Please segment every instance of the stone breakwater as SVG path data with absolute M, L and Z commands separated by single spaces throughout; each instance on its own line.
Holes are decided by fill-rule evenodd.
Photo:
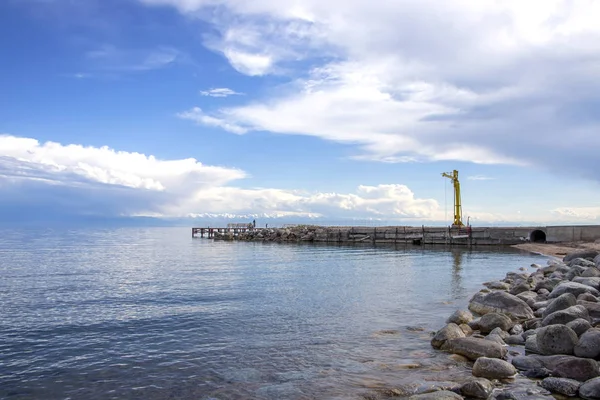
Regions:
M 318 235 L 321 235 L 327 232 L 327 228 L 305 225 L 286 228 L 268 228 L 252 229 L 235 234 L 234 232 L 214 232 L 214 240 L 223 240 L 230 241 L 234 240 L 247 241 L 260 241 L 283 242 L 301 242 L 299 241 L 310 242 L 315 241 Z
M 472 377 L 461 383 L 436 392 L 411 396 L 412 400 L 423 399 L 477 398 L 484 399 L 551 398 L 556 395 L 589 399 L 600 399 L 600 371 L 598 361 L 600 357 L 600 256 L 598 251 L 582 251 L 569 254 L 562 260 L 549 260 L 547 266 L 531 265 L 536 270 L 530 274 L 523 268 L 518 272 L 509 272 L 503 280 L 484 283 L 485 288 L 471 298 L 467 310 L 458 310 L 447 319 L 447 325 L 435 333 L 431 341 L 432 347 L 451 354 L 472 370 Z

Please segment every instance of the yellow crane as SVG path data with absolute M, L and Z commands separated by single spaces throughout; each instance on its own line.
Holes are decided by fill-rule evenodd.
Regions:
M 458 170 L 453 170 L 452 174 L 448 173 L 442 173 L 442 176 L 448 178 L 453 182 L 454 190 L 454 216 L 453 227 L 461 227 L 465 225 L 462 222 L 462 208 L 460 190 L 460 184 L 458 178 Z

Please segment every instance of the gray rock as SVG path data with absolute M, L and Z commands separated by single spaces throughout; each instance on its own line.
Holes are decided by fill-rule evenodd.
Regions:
M 531 307 L 537 300 L 538 295 L 536 292 L 532 291 L 525 291 L 516 295 L 516 297 L 517 297 L 524 301 Z
M 457 325 L 466 324 L 467 324 L 473 320 L 473 316 L 471 312 L 463 310 L 456 310 L 448 319 L 446 322 L 449 323 L 453 323 Z
M 588 311 L 585 306 L 580 305 L 576 305 L 563 310 L 557 311 L 553 313 L 546 316 L 542 321 L 541 326 L 545 326 L 557 324 L 565 324 L 579 318 L 589 320 L 589 315 Z
M 577 298 L 577 300 L 592 302 L 598 302 L 598 298 L 589 293 L 582 293 L 584 294 L 580 294 Z
M 480 357 L 474 363 L 472 372 L 474 376 L 490 379 L 501 379 L 513 377 L 517 372 L 516 368 L 511 364 L 501 359 L 495 358 Z
M 584 319 L 577 319 L 575 320 L 570 322 L 565 325 L 572 329 L 578 336 L 579 337 L 588 330 L 592 328 L 591 323 Z
M 525 347 L 525 351 L 528 353 L 542 354 L 538 346 L 537 339 L 537 333 L 526 338 Z
M 550 292 L 548 289 L 544 288 L 539 288 L 541 289 L 537 290 L 539 301 L 545 301 Z
M 529 331 L 530 330 L 539 328 L 541 325 L 541 318 L 534 318 L 523 322 L 523 326 L 525 331 Z
M 523 326 L 520 324 L 515 324 L 511 329 L 509 332 L 511 335 L 519 335 L 523 333 L 524 331 Z
M 543 367 L 539 368 L 537 368 L 524 371 L 521 372 L 522 375 L 529 378 L 534 379 L 543 379 L 550 376 L 551 375 L 551 371 Z
M 549 306 L 550 301 L 546 300 L 542 301 L 538 301 L 534 303 L 531 307 L 534 310 L 538 310 L 543 308 L 547 308 L 548 304 Z
M 568 266 L 573 267 L 577 266 L 587 268 L 591 267 L 595 267 L 595 263 L 592 261 L 587 259 L 581 258 L 577 258 L 573 260 L 572 260 L 567 263 Z
M 549 377 L 544 379 L 541 384 L 542 387 L 554 393 L 557 393 L 572 397 L 577 395 L 578 390 L 581 384 L 581 382 L 575 380 L 564 378 Z
M 593 261 L 597 267 L 600 267 L 600 254 L 595 257 L 594 257 Z
M 593 320 L 600 320 L 600 303 L 581 300 L 577 300 L 577 304 L 585 307 L 588 313 L 589 317 Z
M 504 331 L 508 331 L 514 324 L 510 318 L 503 314 L 492 312 L 484 315 L 481 318 L 479 325 L 481 333 L 488 333 L 498 327 Z
M 466 336 L 469 336 L 473 333 L 473 329 L 467 324 L 463 324 L 459 325 L 460 328 Z
M 578 340 L 576 333 L 571 329 L 564 325 L 549 325 L 539 329 L 536 334 L 536 339 L 537 347 L 542 355 L 546 355 L 563 354 L 568 355 L 573 354 L 574 348 Z
M 543 318 L 557 311 L 563 310 L 576 305 L 577 301 L 576 297 L 571 293 L 566 293 L 548 302 L 546 309 L 543 315 Z
M 487 399 L 491 394 L 493 390 L 493 386 L 490 381 L 484 378 L 473 378 L 461 386 L 459 391 L 461 395 L 470 398 L 483 399 Z
M 565 278 L 572 281 L 573 280 L 578 277 L 580 277 L 583 272 L 585 272 L 586 268 L 579 266 L 575 265 L 565 274 Z
M 525 320 L 534 318 L 533 311 L 524 301 L 515 296 L 505 292 L 499 291 L 486 294 L 477 293 L 470 301 L 469 306 L 469 310 L 481 315 L 484 315 L 493 312 L 501 313 L 505 314 L 511 318 L 517 320 Z
M 452 339 L 465 337 L 464 333 L 459 326 L 454 323 L 449 323 L 443 328 L 436 332 L 435 336 L 432 338 L 431 343 L 432 347 L 437 348 L 441 348 L 448 340 Z
M 583 333 L 579 339 L 574 349 L 574 353 L 577 357 L 592 358 L 596 358 L 600 356 L 600 329 L 592 328 Z
M 494 281 L 492 282 L 488 282 L 484 283 L 484 286 L 488 287 L 489 289 L 496 290 L 502 290 L 507 291 L 510 289 L 510 285 L 504 282 L 500 281 Z
M 489 334 L 483 339 L 497 343 L 501 345 L 505 345 L 505 343 L 502 337 L 496 334 Z
M 504 340 L 505 343 L 509 345 L 525 345 L 526 340 L 524 339 L 522 335 L 511 335 L 505 339 Z
M 593 267 L 588 268 L 580 275 L 583 277 L 600 277 L 600 270 L 595 266 Z
M 537 329 L 530 329 L 532 330 L 527 330 L 522 333 L 523 338 L 526 339 L 530 336 L 535 335 L 537 331 Z
M 511 362 L 517 369 L 522 370 L 529 370 L 539 368 L 541 368 L 545 365 L 541 361 L 533 357 L 527 356 L 516 356 L 512 358 Z
M 576 297 L 583 293 L 590 293 L 595 296 L 598 297 L 600 294 L 595 288 L 575 282 L 563 282 L 556 286 L 552 291 L 549 296 L 549 298 L 556 298 L 565 293 L 572 293 Z
M 407 398 L 410 400 L 462 400 L 463 397 L 451 391 L 445 390 L 440 390 L 442 391 L 437 391 L 429 393 L 414 395 Z
M 532 355 L 532 357 L 540 361 L 544 367 L 552 371 L 552 376 L 573 379 L 583 382 L 596 377 L 600 375 L 597 362 L 590 359 L 571 356 L 560 355 L 548 356 Z
M 471 337 L 466 337 L 464 338 L 458 338 L 447 341 L 442 348 L 445 351 L 455 354 L 461 355 L 471 360 L 475 360 L 480 357 L 499 358 L 504 358 L 507 353 L 507 349 L 499 344 L 483 339 Z
M 529 284 L 525 281 L 521 280 L 514 283 L 511 287 L 509 293 L 514 295 L 518 295 L 518 294 L 523 292 L 530 291 L 531 288 Z
M 579 396 L 584 399 L 592 400 L 596 400 L 600 399 L 600 378 L 594 378 L 587 381 L 580 386 L 579 391 Z
M 499 327 L 495 328 L 489 333 L 491 334 L 495 334 L 499 336 L 503 339 L 504 339 L 510 336 L 510 334 Z
M 593 259 L 599 255 L 600 254 L 598 251 L 594 250 L 583 250 L 579 251 L 576 251 L 568 254 L 564 257 L 562 261 L 565 263 L 567 263 L 577 258 L 589 259 Z
M 597 289 L 600 287 L 600 277 L 584 277 L 580 276 L 573 279 L 573 282 L 580 283 L 594 288 Z
M 547 308 L 541 308 L 539 309 L 534 311 L 534 316 L 540 318 L 542 317 L 546 309 Z

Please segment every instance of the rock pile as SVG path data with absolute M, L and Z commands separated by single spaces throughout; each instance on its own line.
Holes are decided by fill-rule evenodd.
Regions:
M 472 362 L 472 379 L 453 391 L 467 398 L 515 398 L 510 393 L 496 388 L 520 376 L 541 380 L 538 385 L 554 394 L 589 399 L 600 399 L 600 371 L 598 361 L 600 357 L 600 254 L 594 250 L 569 254 L 561 261 L 551 259 L 546 267 L 531 265 L 536 269 L 534 273 L 511 272 L 501 281 L 484 283 L 485 288 L 471 298 L 468 310 L 458 310 L 448 318 L 447 325 L 435 333 L 430 343 L 434 348 L 462 356 Z
M 250 229 L 236 235 L 232 232 L 214 232 L 214 240 L 230 240 L 253 241 L 289 242 L 312 242 L 318 233 L 325 232 L 325 228 L 309 225 L 300 225 L 295 227 L 283 228 L 270 228 Z

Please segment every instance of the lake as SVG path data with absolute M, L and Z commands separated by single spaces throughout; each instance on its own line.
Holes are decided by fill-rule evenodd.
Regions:
M 190 238 L 190 228 L 126 228 L 83 230 L 3 230 L 0 236 L 0 399 L 341 399 L 358 398 L 378 389 L 442 375 L 447 356 L 429 347 L 430 331 L 440 329 L 453 310 L 466 307 L 469 298 L 487 281 L 503 278 L 506 272 L 546 261 L 546 257 L 508 249 L 437 249 L 421 247 L 388 247 L 226 242 Z

